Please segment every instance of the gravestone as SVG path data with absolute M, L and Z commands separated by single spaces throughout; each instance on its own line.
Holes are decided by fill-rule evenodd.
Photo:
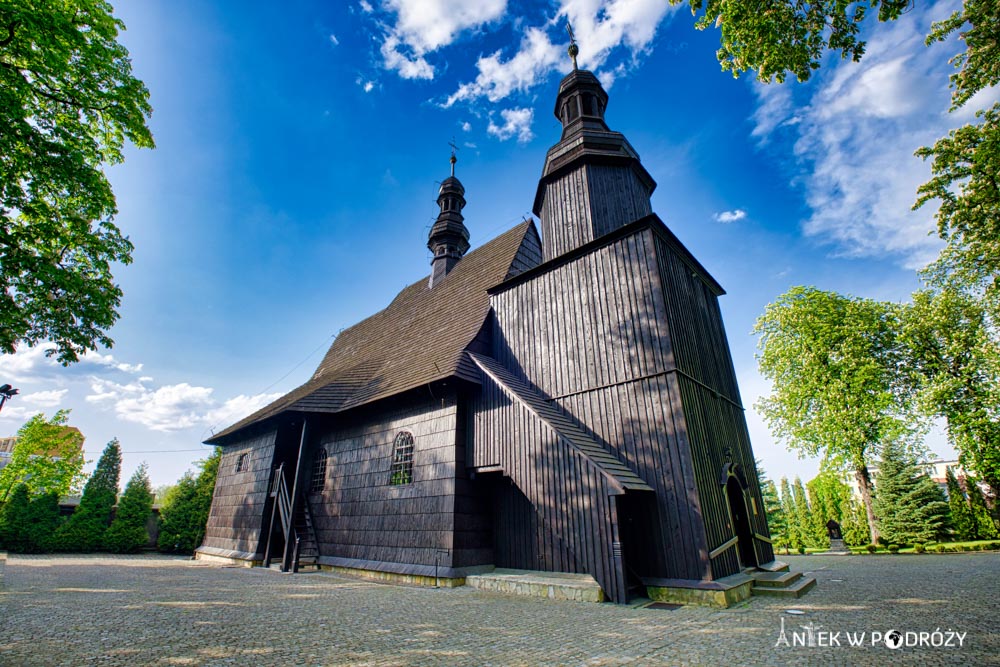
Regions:
M 827 522 L 826 526 L 830 540 L 830 546 L 826 554 L 850 554 L 849 550 L 846 546 L 842 538 L 842 532 L 840 524 L 836 521 L 832 519 Z

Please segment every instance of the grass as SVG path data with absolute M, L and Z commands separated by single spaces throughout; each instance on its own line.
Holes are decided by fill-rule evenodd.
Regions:
M 950 553 L 980 551 L 991 551 L 1000 550 L 1000 540 L 978 540 L 974 541 L 944 542 L 940 543 L 934 542 L 925 544 L 925 553 L 933 554 L 938 553 Z M 848 547 L 851 552 L 856 555 L 869 555 L 865 546 L 860 547 Z M 912 554 L 916 552 L 913 545 L 899 548 L 898 553 L 905 554 Z M 805 550 L 806 555 L 826 552 L 827 548 L 814 548 L 810 547 Z M 888 546 L 880 546 L 875 553 L 880 554 L 889 554 Z M 783 549 L 775 549 L 775 557 L 785 555 Z M 799 555 L 797 551 L 791 550 L 788 555 Z M 938 550 L 939 546 L 943 547 L 943 551 Z

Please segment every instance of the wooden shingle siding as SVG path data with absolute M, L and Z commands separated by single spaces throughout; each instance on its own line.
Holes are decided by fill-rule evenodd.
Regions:
M 648 569 L 641 575 L 695 579 L 708 576 L 707 541 L 695 496 L 696 484 L 676 377 L 672 377 L 674 354 L 656 262 L 654 232 L 647 226 L 493 295 L 497 326 L 494 354 L 498 361 L 535 386 L 596 436 L 610 451 L 656 491 L 658 522 L 648 539 L 651 546 L 637 565 Z M 485 423 L 482 465 L 487 465 L 499 436 L 495 426 Z M 484 396 L 493 391 L 484 385 Z
M 452 393 L 443 397 L 411 397 L 400 401 L 392 412 L 370 411 L 348 421 L 348 426 L 328 428 L 318 436 L 318 445 L 327 451 L 327 480 L 322 493 L 309 495 L 321 556 L 423 565 L 434 565 L 437 550 L 452 550 L 455 525 L 455 496 L 464 480 L 456 479 L 457 397 Z M 394 439 L 401 430 L 411 432 L 414 439 L 413 482 L 401 485 L 390 485 L 390 474 Z M 451 560 L 442 554 L 438 562 L 451 567 Z
M 569 171 L 547 183 L 540 213 L 545 259 L 552 259 L 639 219 L 651 214 L 650 192 L 634 171 L 617 166 L 593 164 Z
M 514 393 L 484 372 L 482 393 L 473 401 L 470 412 L 473 433 L 477 443 L 489 433 L 498 438 L 490 448 L 503 475 L 517 490 L 517 494 L 500 484 L 495 503 L 501 504 L 494 518 L 494 533 L 498 557 L 511 567 L 556 570 L 567 567 L 591 573 L 611 600 L 625 602 L 625 577 L 612 555 L 616 517 L 612 495 L 622 493 L 622 489 L 613 487 L 614 477 L 604 471 L 533 411 Z
M 744 413 L 741 407 L 736 377 L 717 299 L 713 290 L 699 278 L 663 238 L 658 236 L 656 250 L 675 349 L 677 366 L 685 372 L 678 379 L 691 447 L 696 454 L 694 459 L 697 488 L 710 550 L 722 544 L 733 536 L 725 488 L 720 482 L 721 467 L 729 452 L 733 462 L 740 464 L 748 483 L 748 507 L 752 530 L 764 536 L 769 536 L 761 493 Z M 715 578 L 739 572 L 736 549 L 731 549 L 712 560 L 712 573 Z M 773 547 L 766 542 L 754 540 L 759 562 L 773 561 Z
M 271 432 L 224 448 L 220 464 L 203 546 L 237 552 L 256 554 L 262 552 L 261 539 L 267 497 L 277 432 Z M 246 470 L 239 473 L 235 472 L 237 460 L 244 454 L 249 454 Z

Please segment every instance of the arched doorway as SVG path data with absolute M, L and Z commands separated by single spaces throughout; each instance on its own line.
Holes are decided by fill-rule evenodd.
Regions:
M 726 493 L 734 531 L 738 540 L 738 553 L 742 567 L 756 567 L 758 564 L 754 548 L 754 534 L 751 524 L 744 491 L 736 475 L 729 475 L 726 482 Z

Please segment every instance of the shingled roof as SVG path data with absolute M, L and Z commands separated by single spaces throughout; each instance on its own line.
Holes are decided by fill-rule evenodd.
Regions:
M 490 307 L 487 289 L 512 276 L 512 266 L 527 233 L 536 234 L 531 221 L 523 223 L 467 254 L 432 291 L 425 277 L 402 290 L 386 308 L 340 333 L 309 381 L 242 420 L 205 440 L 209 444 L 224 444 L 240 431 L 287 411 L 339 412 L 459 374 L 465 361 L 463 352 L 482 327 Z

